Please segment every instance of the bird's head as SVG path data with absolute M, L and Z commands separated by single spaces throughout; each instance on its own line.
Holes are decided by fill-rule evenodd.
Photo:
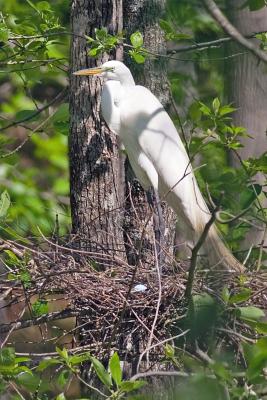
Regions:
M 134 84 L 134 81 L 131 73 L 129 69 L 122 62 L 114 60 L 110 61 L 108 61 L 98 67 L 80 70 L 73 73 L 75 75 L 85 76 L 100 75 L 105 79 L 108 80 L 113 80 L 121 82 L 122 84 L 126 83 L 130 83 Z

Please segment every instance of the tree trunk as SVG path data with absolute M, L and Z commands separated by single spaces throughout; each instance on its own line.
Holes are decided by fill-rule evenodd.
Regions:
M 124 247 L 121 225 L 123 200 L 122 195 L 124 190 L 122 180 L 119 153 L 116 137 L 107 128 L 100 116 L 100 109 L 101 79 L 97 77 L 88 78 L 71 75 L 70 80 L 70 113 L 71 117 L 70 126 L 69 152 L 70 160 L 70 195 L 72 219 L 72 232 L 78 240 L 79 246 L 86 250 L 123 255 Z M 73 0 L 71 10 L 71 29 L 74 34 L 71 47 L 71 71 L 97 66 L 106 61 L 110 58 L 106 55 L 97 60 L 90 58 L 87 54 L 88 49 L 86 41 L 81 36 L 85 35 L 94 36 L 94 29 L 105 26 L 110 33 L 116 33 L 122 30 L 122 0 L 104 0 L 100 1 L 82 0 Z M 119 48 L 117 58 L 121 58 L 121 52 Z
M 126 187 L 126 220 L 125 229 L 127 234 L 125 240 L 128 245 L 126 249 L 129 262 L 135 265 L 137 253 L 133 254 L 132 249 L 140 246 L 144 230 L 146 233 L 141 244 L 142 250 L 142 262 L 147 264 L 148 269 L 155 268 L 155 257 L 154 234 L 157 241 L 158 238 L 157 233 L 159 229 L 159 223 L 155 205 L 156 201 L 154 198 L 154 213 L 153 217 L 147 201 L 146 195 L 140 185 L 137 183 L 128 161 L 127 160 L 125 165 Z M 158 24 L 159 19 L 162 17 L 165 7 L 165 0 L 154 0 L 150 1 L 140 0 L 125 0 L 123 13 L 124 27 L 129 37 L 134 31 L 139 31 L 143 34 L 144 40 L 144 47 L 153 53 L 164 55 L 166 54 L 166 45 L 163 33 Z M 170 96 L 167 78 L 167 64 L 165 58 L 147 59 L 145 64 L 139 65 L 133 61 L 125 54 L 125 61 L 132 71 L 136 83 L 144 86 L 151 90 L 164 106 L 168 108 L 170 104 Z M 173 253 L 175 226 L 176 217 L 171 209 L 164 204 L 163 212 L 163 216 L 165 224 L 163 250 L 161 251 L 163 264 L 174 264 Z
M 236 44 L 232 44 L 230 47 L 231 54 L 236 53 L 246 53 L 240 56 L 228 59 L 226 65 L 227 75 L 228 99 L 237 109 L 234 114 L 233 123 L 238 126 L 244 126 L 253 138 L 242 138 L 241 141 L 244 147 L 237 152 L 243 160 L 253 157 L 258 157 L 262 154 L 267 151 L 266 128 L 267 130 L 267 80 L 266 65 L 258 61 L 256 57 Z M 243 35 L 250 35 L 254 33 L 267 30 L 267 8 L 265 7 L 260 10 L 252 12 L 247 8 L 242 8 L 243 0 L 236 0 L 233 6 L 233 2 L 229 2 L 230 17 L 234 25 Z M 252 228 L 247 236 L 243 247 L 248 248 L 252 244 L 257 245 L 261 243 L 264 235 L 264 227 L 261 231 L 256 228 Z M 233 166 L 240 167 L 240 162 L 236 156 L 232 153 L 231 158 L 231 162 Z M 264 176 L 259 174 L 256 179 L 260 184 L 264 184 Z M 255 46 L 259 45 L 257 40 L 254 40 Z M 267 206 L 265 199 L 264 207 Z M 256 224 L 259 225 L 259 220 Z

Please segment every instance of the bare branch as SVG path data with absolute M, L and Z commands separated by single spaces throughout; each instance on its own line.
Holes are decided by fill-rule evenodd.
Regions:
M 191 298 L 195 272 L 197 264 L 198 253 L 200 249 L 204 243 L 207 237 L 209 231 L 211 227 L 216 220 L 216 216 L 218 209 L 219 211 L 221 201 L 220 200 L 218 204 L 213 210 L 211 216 L 209 220 L 206 224 L 202 233 L 193 249 L 192 248 L 192 253 L 190 265 L 188 278 L 186 286 L 185 295 L 185 299 L 190 300 Z
M 19 321 L 14 323 L 2 324 L 0 327 L 0 333 L 2 333 L 9 332 L 11 328 L 13 330 L 12 331 L 25 328 L 32 326 L 37 325 L 51 321 L 77 316 L 78 312 L 71 309 L 66 309 L 62 311 L 58 311 L 47 314 L 44 315 L 35 319 L 31 319 L 23 321 Z
M 242 46 L 250 51 L 260 60 L 267 63 L 267 53 L 266 53 L 258 48 L 241 34 L 230 22 L 221 11 L 213 0 L 202 0 L 202 2 L 206 7 L 212 16 L 230 37 L 237 42 Z
M 208 48 L 216 48 L 220 46 L 220 45 L 234 40 L 233 38 L 228 36 L 229 37 L 225 37 L 210 41 L 198 43 L 195 43 L 191 45 L 186 46 L 182 46 L 176 49 L 167 51 L 167 54 L 175 54 L 184 52 L 188 52 L 196 50 L 205 50 Z M 246 39 L 253 39 L 258 34 L 263 34 L 267 32 L 265 31 L 259 31 L 261 32 L 256 32 L 251 35 L 245 36 Z
M 62 100 L 66 95 L 67 89 L 66 87 L 65 89 L 58 94 L 53 100 L 45 105 L 41 108 L 37 110 L 33 113 L 22 119 L 18 121 L 15 121 L 1 128 L 0 127 L 0 132 L 1 132 L 7 129 L 20 124 L 24 122 L 28 121 L 32 119 L 47 109 L 58 101 Z

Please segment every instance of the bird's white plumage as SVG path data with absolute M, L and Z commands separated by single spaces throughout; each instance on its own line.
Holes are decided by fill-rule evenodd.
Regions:
M 124 64 L 118 61 L 108 61 L 100 67 L 102 74 L 106 80 L 103 89 L 101 100 L 102 114 L 109 127 L 119 135 L 125 147 L 132 167 L 142 186 L 147 190 L 151 185 L 159 194 L 175 211 L 188 238 L 195 243 L 200 236 L 211 215 L 198 187 L 189 159 L 183 144 L 171 119 L 157 98 L 145 87 L 135 85 L 131 72 Z M 232 255 L 226 247 L 219 236 L 215 227 L 211 227 L 205 245 L 206 249 L 209 253 L 209 259 L 214 263 L 222 263 L 226 269 L 241 270 L 241 265 Z
M 101 99 L 101 108 L 102 114 L 106 122 L 110 129 L 116 133 L 118 133 L 120 129 L 120 111 L 119 107 L 121 94 L 121 85 L 119 81 L 111 80 L 106 82 L 103 88 Z

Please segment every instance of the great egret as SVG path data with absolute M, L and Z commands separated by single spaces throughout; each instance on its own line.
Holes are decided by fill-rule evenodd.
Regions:
M 102 114 L 109 128 L 119 135 L 126 150 L 131 165 L 138 179 L 146 191 L 152 186 L 162 199 L 166 200 L 177 216 L 188 240 L 194 243 L 198 240 L 211 216 L 210 212 L 202 196 L 195 178 L 190 161 L 183 144 L 171 119 L 157 98 L 145 87 L 136 85 L 129 69 L 121 61 L 108 61 L 99 67 L 77 71 L 73 74 L 87 76 L 101 74 L 105 80 L 101 98 L 101 106 Z M 216 227 L 212 225 L 203 246 L 208 255 L 210 266 L 219 265 L 229 271 L 242 271 L 243 267 L 224 244 L 217 231 Z

